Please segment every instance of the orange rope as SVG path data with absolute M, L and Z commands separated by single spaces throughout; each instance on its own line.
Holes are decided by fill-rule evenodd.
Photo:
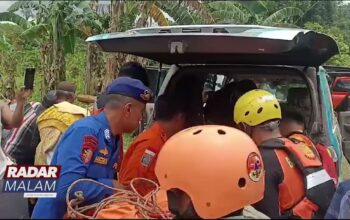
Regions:
M 131 190 L 117 189 L 91 179 L 81 179 L 77 180 L 71 184 L 67 191 L 66 197 L 67 209 L 68 216 L 74 218 L 95 219 L 99 211 L 105 208 L 109 205 L 113 203 L 121 203 L 125 202 L 134 205 L 137 209 L 139 213 L 143 218 L 148 219 L 152 219 L 152 216 L 157 216 L 157 218 L 166 219 L 170 219 L 172 216 L 168 213 L 163 211 L 158 205 L 156 201 L 156 195 L 159 190 L 158 184 L 151 180 L 146 179 L 142 178 L 135 178 L 130 182 Z M 75 198 L 69 201 L 69 196 L 71 191 L 75 185 L 80 182 L 91 182 L 102 186 L 112 190 L 116 193 L 108 197 L 97 203 L 90 205 L 79 207 L 84 201 L 84 196 L 82 191 L 78 191 L 74 193 Z M 134 186 L 134 181 L 140 180 L 148 182 L 154 185 L 155 189 L 145 196 L 142 196 L 139 194 Z M 84 215 L 83 213 L 94 208 L 95 210 L 94 214 L 91 216 Z

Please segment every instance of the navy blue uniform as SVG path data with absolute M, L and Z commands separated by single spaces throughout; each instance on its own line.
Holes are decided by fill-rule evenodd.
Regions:
M 51 165 L 62 165 L 61 174 L 57 186 L 57 198 L 42 198 L 38 200 L 33 212 L 32 218 L 42 218 L 46 219 L 53 218 L 62 218 L 67 211 L 67 207 L 65 199 L 68 187 L 76 180 L 84 178 L 89 178 L 105 184 L 112 187 L 120 151 L 122 150 L 118 145 L 118 138 L 114 137 L 111 132 L 105 115 L 102 111 L 98 116 L 93 116 L 87 117 L 76 122 L 66 131 L 57 147 L 52 160 Z M 104 198 L 112 194 L 112 190 L 97 185 L 93 183 L 85 182 L 77 184 L 72 191 L 71 198 L 74 192 L 81 191 L 84 193 L 84 199 L 87 204 L 101 201 Z
M 96 116 L 91 116 L 80 120 L 76 122 L 65 132 L 57 146 L 52 160 L 51 165 L 61 165 L 61 172 L 57 187 L 57 198 L 43 198 L 39 199 L 33 211 L 32 218 L 41 218 L 48 219 L 53 218 L 57 219 L 63 217 L 67 210 L 66 197 L 67 190 L 73 182 L 79 179 L 87 178 L 92 179 L 105 184 L 111 187 L 113 186 L 113 179 L 117 170 L 117 164 L 123 149 L 118 146 L 119 141 L 117 137 L 113 137 L 105 113 L 103 112 Z M 120 77 L 112 82 L 106 89 L 106 94 L 111 95 L 115 94 L 130 97 L 140 102 L 146 103 L 152 99 L 152 93 L 141 81 L 127 77 Z M 90 182 L 83 182 L 78 184 L 72 189 L 70 197 L 72 197 L 76 191 L 82 191 L 85 203 L 88 204 L 99 202 L 106 197 L 112 194 L 112 190 L 106 188 Z

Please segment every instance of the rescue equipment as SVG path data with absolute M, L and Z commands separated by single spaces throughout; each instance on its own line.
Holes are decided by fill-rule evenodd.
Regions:
M 155 219 L 153 218 L 162 219 L 169 219 L 173 217 L 173 215 L 163 209 L 157 201 L 157 193 L 159 193 L 159 186 L 154 182 L 150 180 L 141 178 L 135 178 L 130 183 L 131 190 L 117 189 L 91 179 L 80 179 L 72 183 L 68 189 L 66 194 L 67 212 L 66 217 L 69 218 L 87 219 L 116 218 L 118 217 L 114 213 L 122 214 L 122 217 L 126 218 Z M 114 194 L 97 203 L 89 205 L 81 206 L 84 202 L 84 195 L 82 191 L 74 192 L 75 198 L 70 200 L 69 196 L 74 186 L 83 181 L 94 183 L 103 187 L 113 190 Z M 145 196 L 141 196 L 134 187 L 134 181 L 145 181 L 155 186 L 155 190 L 154 190 Z M 120 215 L 118 215 L 119 219 Z

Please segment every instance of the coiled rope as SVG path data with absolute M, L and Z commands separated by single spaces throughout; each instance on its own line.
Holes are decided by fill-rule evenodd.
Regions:
M 66 197 L 67 209 L 67 213 L 69 217 L 74 218 L 95 219 L 99 211 L 105 208 L 109 205 L 117 203 L 128 203 L 135 206 L 142 218 L 149 219 L 155 218 L 168 219 L 172 218 L 171 214 L 162 210 L 157 204 L 156 195 L 159 190 L 158 184 L 151 180 L 143 178 L 134 178 L 130 183 L 131 190 L 129 190 L 114 188 L 104 184 L 91 179 L 81 179 L 77 180 L 71 184 L 67 191 Z M 115 193 L 99 202 L 94 204 L 79 207 L 84 201 L 84 195 L 82 191 L 78 191 L 74 193 L 75 198 L 69 201 L 69 197 L 70 193 L 74 186 L 81 182 L 90 182 L 104 187 L 113 190 Z M 156 190 L 153 190 L 145 196 L 141 196 L 137 191 L 134 185 L 134 182 L 140 180 L 145 181 L 154 185 Z M 84 213 L 90 210 L 95 210 L 92 216 L 85 215 Z

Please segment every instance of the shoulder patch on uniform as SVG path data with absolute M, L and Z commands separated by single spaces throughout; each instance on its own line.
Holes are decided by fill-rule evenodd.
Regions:
M 263 174 L 263 168 L 262 161 L 260 157 L 257 153 L 252 153 L 248 156 L 247 163 L 247 169 L 249 178 L 253 181 L 256 182 L 260 180 Z
M 148 167 L 151 163 L 153 159 L 156 154 L 155 152 L 154 154 L 154 152 L 147 149 L 146 149 L 141 159 L 141 165 L 145 167 Z
M 93 153 L 97 148 L 97 146 L 98 142 L 96 137 L 94 136 L 84 136 L 83 145 L 82 147 L 81 158 L 83 162 L 84 163 L 86 164 L 90 162 L 92 158 L 93 154 Z

